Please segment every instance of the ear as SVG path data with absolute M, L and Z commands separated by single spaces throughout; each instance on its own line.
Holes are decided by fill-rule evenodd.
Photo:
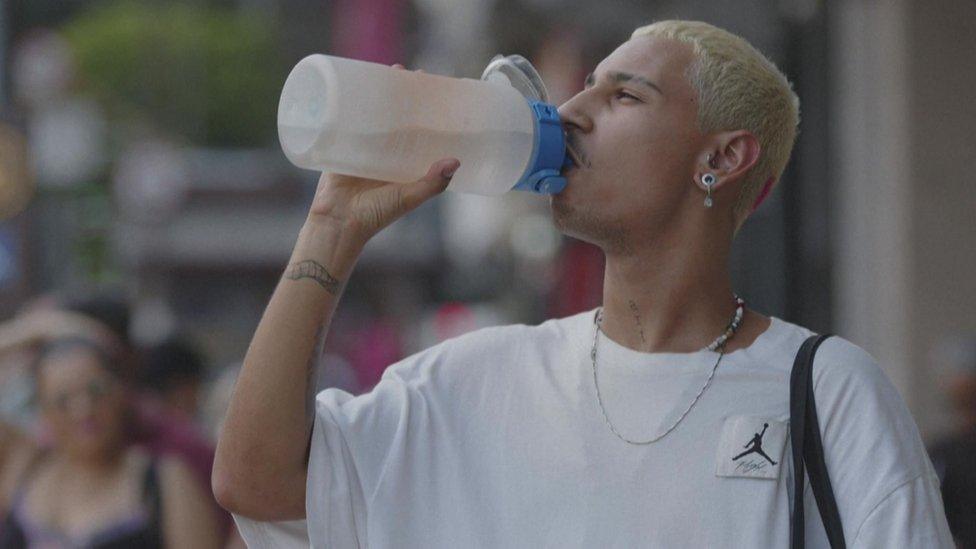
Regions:
M 758 160 L 761 150 L 758 140 L 752 133 L 746 130 L 737 130 L 716 134 L 716 145 L 710 148 L 712 152 L 710 161 L 703 162 L 708 158 L 707 154 L 701 163 L 698 180 L 699 184 L 704 173 L 712 173 L 717 179 L 713 189 L 717 190 L 734 182 L 741 181 Z

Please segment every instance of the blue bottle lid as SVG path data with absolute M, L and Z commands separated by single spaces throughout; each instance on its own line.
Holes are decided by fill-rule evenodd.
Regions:
M 535 140 L 532 154 L 526 170 L 512 189 L 535 192 L 541 194 L 555 194 L 560 192 L 566 187 L 566 180 L 561 174 L 561 169 L 572 164 L 572 160 L 568 156 L 566 150 L 565 136 L 556 106 L 537 100 L 528 100 L 535 119 Z
M 532 155 L 525 171 L 513 189 L 533 192 L 541 194 L 555 194 L 565 189 L 566 183 L 560 172 L 562 168 L 573 164 L 567 154 L 565 137 L 556 106 L 548 103 L 548 92 L 541 77 L 528 60 L 518 55 L 503 56 L 498 54 L 491 61 L 482 74 L 482 80 L 506 82 L 516 88 L 527 100 L 534 118 L 535 136 Z

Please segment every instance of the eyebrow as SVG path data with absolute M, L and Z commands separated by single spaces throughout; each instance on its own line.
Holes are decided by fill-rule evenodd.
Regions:
M 628 73 L 616 71 L 610 71 L 606 73 L 610 79 L 617 83 L 630 82 L 638 83 L 651 88 L 659 94 L 664 95 L 663 91 L 655 84 L 644 77 Z M 588 88 L 595 83 L 595 78 L 594 73 L 590 72 L 586 77 L 583 85 Z

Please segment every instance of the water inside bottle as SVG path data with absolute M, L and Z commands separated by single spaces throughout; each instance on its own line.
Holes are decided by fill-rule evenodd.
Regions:
M 532 153 L 534 136 L 527 132 L 490 130 L 474 132 L 443 131 L 419 127 L 406 127 L 393 132 L 344 132 L 341 139 L 336 140 L 327 160 L 329 170 L 338 173 L 356 173 L 361 177 L 390 181 L 413 181 L 425 175 L 431 163 L 442 158 L 455 157 L 462 162 L 448 189 L 487 195 L 503 194 L 517 183 L 526 169 Z

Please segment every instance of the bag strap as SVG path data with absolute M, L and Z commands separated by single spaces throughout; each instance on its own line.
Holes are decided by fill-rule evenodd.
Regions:
M 792 549 L 804 549 L 804 508 L 803 501 L 805 464 L 809 469 L 808 475 L 830 544 L 833 549 L 845 548 L 842 524 L 824 459 L 824 452 L 817 413 L 812 381 L 813 359 L 820 344 L 831 335 L 812 335 L 802 345 L 796 357 L 791 374 L 790 391 L 790 431 L 794 472 Z

